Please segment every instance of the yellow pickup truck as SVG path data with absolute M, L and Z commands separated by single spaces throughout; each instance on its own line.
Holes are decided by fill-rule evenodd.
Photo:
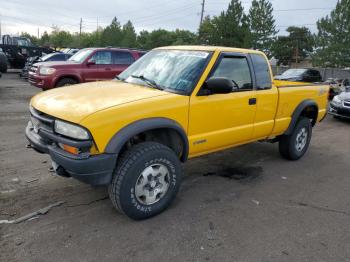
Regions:
M 32 98 L 30 105 L 30 120 L 26 129 L 26 136 L 35 150 L 44 153 L 50 154 L 56 174 L 72 178 L 94 185 L 107 185 L 112 203 L 121 212 L 133 219 L 143 219 L 156 215 L 168 207 L 177 194 L 183 174 L 181 163 L 191 158 L 260 140 L 279 142 L 279 150 L 282 156 L 290 160 L 297 160 L 304 155 L 309 145 L 313 126 L 325 117 L 329 87 L 324 85 L 298 83 L 272 80 L 272 74 L 267 58 L 262 52 L 251 50 L 222 47 L 194 46 L 174 46 L 154 49 L 145 55 L 112 81 L 90 83 L 61 88 L 41 93 Z

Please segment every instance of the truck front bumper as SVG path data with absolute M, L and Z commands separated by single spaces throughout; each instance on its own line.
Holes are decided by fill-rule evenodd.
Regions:
M 44 130 L 35 131 L 31 121 L 27 125 L 25 134 L 32 148 L 41 153 L 45 153 L 50 155 L 53 162 L 53 166 L 57 175 L 68 177 L 72 177 L 85 183 L 92 185 L 108 185 L 111 181 L 117 158 L 117 154 L 100 154 L 96 155 L 84 154 L 75 155 L 67 152 L 60 148 L 57 144 L 62 142 L 62 138 L 60 136 L 53 134 L 48 135 Z M 64 137 L 65 143 L 69 144 L 68 140 Z M 72 144 L 77 142 L 72 140 Z
M 55 78 L 52 76 L 43 76 L 36 73 L 30 72 L 28 74 L 28 82 L 32 85 L 42 89 L 45 90 L 54 88 Z

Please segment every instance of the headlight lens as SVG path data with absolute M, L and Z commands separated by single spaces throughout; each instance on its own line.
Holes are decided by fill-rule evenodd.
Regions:
M 342 101 L 339 97 L 340 96 L 335 96 L 332 101 L 333 103 L 337 105 L 341 105 Z
M 73 138 L 81 140 L 85 140 L 89 139 L 89 133 L 83 128 L 73 124 L 68 123 L 63 121 L 57 120 L 55 120 L 55 132 L 56 132 L 62 135 Z
M 40 67 L 40 72 L 39 70 L 40 75 L 49 75 L 53 74 L 56 70 L 56 69 L 48 67 Z

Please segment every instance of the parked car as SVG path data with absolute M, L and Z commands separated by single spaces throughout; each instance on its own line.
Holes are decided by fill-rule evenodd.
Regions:
M 50 154 L 54 169 L 58 175 L 72 177 L 90 184 L 109 186 L 109 195 L 114 206 L 123 213 L 134 219 L 143 219 L 156 215 L 168 207 L 177 194 L 183 175 L 181 164 L 187 159 L 260 140 L 278 141 L 281 155 L 288 160 L 299 160 L 307 151 L 312 135 L 312 127 L 325 117 L 327 109 L 328 86 L 303 84 L 296 88 L 294 82 L 283 81 L 282 87 L 277 85 L 271 80 L 271 69 L 268 61 L 263 52 L 223 47 L 195 46 L 177 46 L 156 49 L 148 53 L 119 75 L 118 80 L 83 84 L 41 93 L 32 98 L 30 106 L 31 120 L 26 127 L 26 135 L 33 148 L 40 152 Z
M 144 51 L 114 48 L 87 48 L 78 52 L 65 62 L 42 62 L 33 65 L 29 73 L 29 82 L 33 85 L 43 89 L 43 90 L 86 82 L 89 82 L 103 80 L 110 80 L 122 72 L 143 54 Z
M 54 52 L 54 49 L 36 46 L 28 38 L 22 37 L 12 37 L 8 35 L 3 35 L 1 39 L 2 43 L 0 46 L 5 54 L 7 58 L 8 66 L 15 69 L 21 69 L 24 67 L 28 57 L 40 56 Z
M 74 55 L 76 53 L 81 49 L 71 48 L 66 48 L 61 51 L 62 52 L 68 54 Z
M 5 73 L 7 72 L 8 64 L 7 57 L 5 53 L 3 51 L 1 47 L 0 49 L 0 71 L 1 73 Z
M 328 113 L 332 115 L 337 118 L 345 118 L 350 119 L 350 87 L 346 87 L 345 90 L 338 95 L 334 96 L 334 97 L 329 105 L 329 108 Z
M 44 56 L 42 57 L 32 57 L 28 58 L 26 63 L 20 74 L 21 77 L 27 79 L 28 77 L 29 71 L 33 64 L 40 62 L 44 62 L 61 61 L 65 61 L 69 59 L 72 55 L 73 54 L 59 52 L 55 52 Z
M 330 85 L 329 100 L 332 100 L 335 96 L 340 94 L 341 92 L 345 91 L 346 87 L 350 86 L 349 80 L 347 79 L 331 78 L 329 78 L 324 82 Z
M 308 82 L 312 83 L 317 82 L 322 82 L 322 77 L 319 71 L 314 69 L 289 69 L 280 75 L 276 76 L 275 77 L 276 80 L 283 80 L 299 82 Z

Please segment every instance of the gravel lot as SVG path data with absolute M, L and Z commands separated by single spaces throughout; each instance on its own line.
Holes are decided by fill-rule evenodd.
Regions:
M 116 212 L 108 199 L 106 188 L 94 188 L 71 179 L 54 176 L 49 172 L 50 160 L 48 156 L 36 153 L 31 149 L 27 149 L 24 129 L 28 119 L 27 109 L 30 97 L 39 92 L 38 88 L 32 87 L 13 73 L 4 75 L 0 80 L 0 219 L 15 219 L 59 201 L 66 201 L 62 205 L 51 209 L 48 213 L 35 219 L 17 224 L 0 224 L 0 261 L 203 261 L 350 261 L 350 122 L 336 120 L 329 117 L 315 128 L 310 149 L 304 158 L 296 162 L 289 162 L 279 156 L 277 144 L 257 143 L 191 160 L 185 166 L 186 177 L 176 200 L 169 210 L 156 217 L 145 221 L 135 222 Z

